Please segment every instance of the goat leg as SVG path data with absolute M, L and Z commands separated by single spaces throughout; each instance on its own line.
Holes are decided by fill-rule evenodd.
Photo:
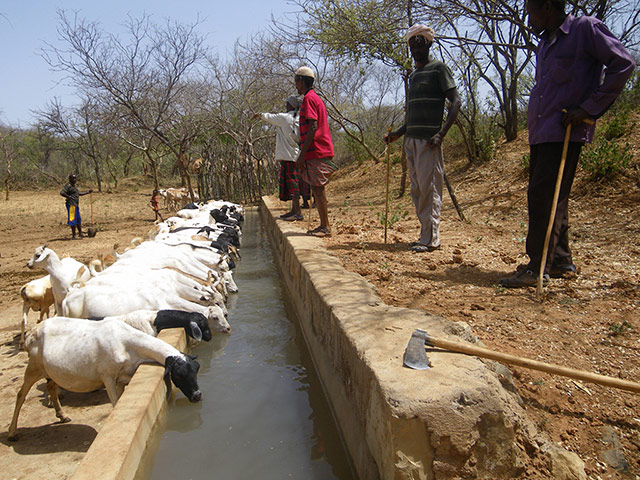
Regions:
M 46 386 L 47 391 L 52 404 L 55 410 L 56 416 L 60 421 L 60 423 L 66 423 L 71 421 L 71 418 L 67 417 L 62 410 L 58 394 L 58 386 L 52 379 L 48 379 Z
M 23 384 L 18 393 L 16 399 L 16 403 L 12 420 L 8 432 L 8 440 L 13 441 L 17 440 L 17 435 L 16 433 L 19 413 L 28 393 L 34 384 L 40 379 L 45 377 L 44 371 L 30 362 L 27 366 L 24 377 Z

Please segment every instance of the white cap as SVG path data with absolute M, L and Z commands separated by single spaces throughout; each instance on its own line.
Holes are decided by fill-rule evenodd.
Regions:
M 432 28 L 425 26 L 421 24 L 413 24 L 408 30 L 406 36 L 408 42 L 413 36 L 421 35 L 428 41 L 433 42 L 435 36 L 435 32 Z
M 295 73 L 295 75 L 308 77 L 315 78 L 315 75 L 312 69 L 308 67 L 305 66 L 298 68 Z

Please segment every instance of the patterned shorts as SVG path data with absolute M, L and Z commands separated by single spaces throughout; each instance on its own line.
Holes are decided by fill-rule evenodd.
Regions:
M 302 170 L 302 179 L 312 186 L 325 186 L 329 181 L 330 177 L 335 170 L 337 170 L 337 166 L 333 163 L 332 158 L 326 158 L 322 159 L 306 159 L 304 168 Z
M 279 198 L 283 201 L 287 201 L 299 195 L 299 174 L 294 162 L 290 161 L 281 161 L 280 175 L 279 180 Z

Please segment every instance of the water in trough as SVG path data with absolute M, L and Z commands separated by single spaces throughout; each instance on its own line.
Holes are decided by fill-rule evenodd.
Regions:
M 199 381 L 204 400 L 198 404 L 190 404 L 179 392 L 175 392 L 168 413 L 161 417 L 158 429 L 137 476 L 138 480 L 149 479 L 295 479 L 354 479 L 345 451 L 303 338 L 292 311 L 287 305 L 266 233 L 257 213 L 248 211 L 243 228 L 241 255 L 234 276 L 241 292 L 230 297 L 228 307 L 232 332 L 229 336 L 216 334 L 211 342 L 204 342 L 192 350 L 200 362 Z

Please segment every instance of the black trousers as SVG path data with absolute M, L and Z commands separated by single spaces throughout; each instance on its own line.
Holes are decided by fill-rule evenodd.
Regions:
M 553 199 L 563 148 L 563 143 L 557 142 L 532 145 L 530 147 L 530 163 L 529 182 L 527 194 L 529 219 L 526 246 L 526 251 L 530 259 L 528 268 L 535 272 L 539 272 Z M 568 201 L 580 154 L 583 144 L 578 142 L 570 142 L 568 149 L 553 227 L 550 237 L 545 272 L 552 266 L 563 266 L 573 264 L 569 243 L 568 232 L 569 226 Z

